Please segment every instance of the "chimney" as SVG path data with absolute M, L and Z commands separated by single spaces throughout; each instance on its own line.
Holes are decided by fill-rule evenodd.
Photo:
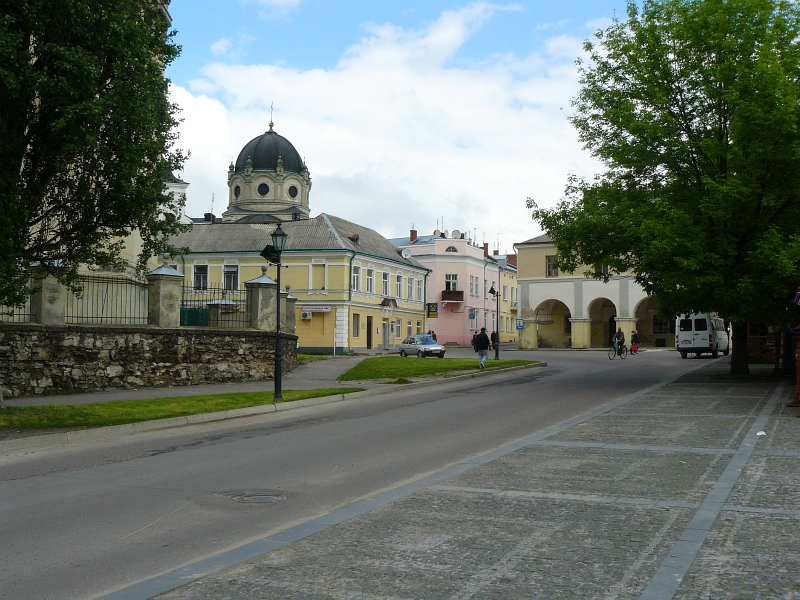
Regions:
M 515 254 L 509 254 L 511 255 L 507 255 L 507 263 L 512 266 L 517 267 L 517 255 Z
M 493 255 L 495 256 L 499 256 L 499 249 L 494 249 L 493 251 Z
M 410 242 L 413 243 L 413 242 L 417 241 L 417 230 L 413 229 L 411 229 L 410 232 Z
M 483 246 L 484 256 L 487 257 L 489 256 L 489 245 L 488 243 L 484 243 Z

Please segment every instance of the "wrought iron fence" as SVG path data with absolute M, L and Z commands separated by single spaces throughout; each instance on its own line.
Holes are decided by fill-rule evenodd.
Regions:
M 182 290 L 181 317 L 180 322 L 181 326 L 190 326 L 239 329 L 251 327 L 247 309 L 247 293 L 245 289 L 237 289 L 233 290 L 209 287 L 205 289 L 198 289 L 184 286 Z
M 21 307 L 11 307 L 0 305 L 0 321 L 8 323 L 27 323 L 31 322 L 32 318 L 31 301 L 29 296 Z
M 127 325 L 146 325 L 148 321 L 148 283 L 125 275 L 88 275 L 80 277 L 82 290 L 79 294 L 68 290 L 67 295 L 65 322 L 69 324 L 104 324 Z

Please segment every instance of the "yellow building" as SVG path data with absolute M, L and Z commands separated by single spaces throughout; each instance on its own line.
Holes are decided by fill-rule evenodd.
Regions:
M 279 223 L 288 236 L 282 259 L 281 285 L 296 298 L 296 331 L 301 351 L 328 352 L 391 350 L 409 335 L 426 331 L 425 314 L 426 280 L 429 270 L 412 258 L 406 258 L 385 238 L 373 230 L 325 213 L 309 219 L 311 180 L 309 170 L 292 144 L 274 131 L 271 122 L 269 130 L 246 144 L 228 170 L 229 204 L 221 219 L 210 215 L 170 241 L 176 246 L 189 249 L 186 254 L 176 257 L 174 266 L 184 274 L 189 295 L 196 297 L 217 288 L 226 293 L 226 302 L 233 302 L 237 290 L 243 290 L 245 282 L 259 277 L 266 262 L 259 254 L 271 241 L 271 234 Z M 270 266 L 267 275 L 276 280 L 276 266 Z
M 520 336 L 520 348 L 559 347 L 585 348 L 609 346 L 612 334 L 621 327 L 627 343 L 633 330 L 638 330 L 643 346 L 670 347 L 674 336 L 674 319 L 660 319 L 656 299 L 648 296 L 630 274 L 611 276 L 607 283 L 586 277 L 586 267 L 579 268 L 575 273 L 563 273 L 555 266 L 556 250 L 552 240 L 545 234 L 514 245 L 518 255 L 519 315 L 525 324 Z

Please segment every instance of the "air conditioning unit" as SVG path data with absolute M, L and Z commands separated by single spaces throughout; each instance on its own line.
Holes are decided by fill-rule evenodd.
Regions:
M 302 311 L 304 312 L 301 312 L 301 319 L 304 320 L 311 320 L 314 313 L 306 311 Z

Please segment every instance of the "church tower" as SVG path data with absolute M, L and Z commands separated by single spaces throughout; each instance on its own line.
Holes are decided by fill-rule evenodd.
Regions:
M 240 152 L 235 163 L 231 164 L 228 172 L 229 204 L 227 209 L 222 215 L 223 222 L 265 223 L 307 219 L 310 213 L 309 200 L 311 181 L 308 169 L 294 146 L 285 138 L 277 134 L 273 129 L 274 124 L 270 122 L 268 131 L 247 143 Z

